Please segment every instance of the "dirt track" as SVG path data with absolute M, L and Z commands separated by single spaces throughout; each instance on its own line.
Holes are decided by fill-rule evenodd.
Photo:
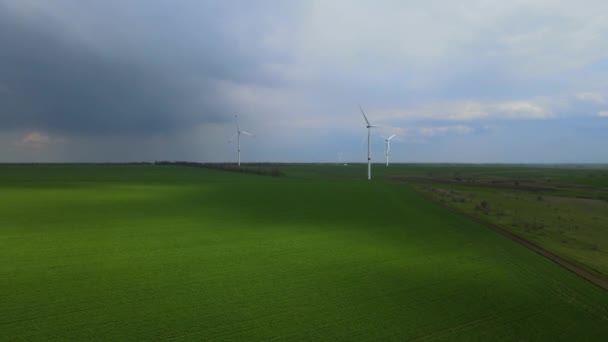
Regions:
M 584 268 L 573 262 L 563 258 L 539 246 L 534 243 L 500 227 L 489 223 L 459 210 L 450 207 L 442 203 L 419 191 L 415 191 L 420 195 L 434 203 L 450 211 L 467 217 L 483 225 L 528 248 L 561 266 L 576 274 L 590 282 L 608 291 L 608 277 L 596 272 Z

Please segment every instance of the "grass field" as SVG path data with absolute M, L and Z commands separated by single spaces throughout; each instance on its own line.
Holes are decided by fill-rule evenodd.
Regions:
M 365 166 L 284 166 L 285 177 L 270 177 L 175 166 L 55 166 L 0 166 L 0 340 L 350 340 L 552 340 L 603 340 L 608 333 L 608 292 L 490 230 L 426 200 L 404 183 L 382 180 L 364 181 Z M 402 173 L 410 176 L 444 171 L 438 167 L 402 166 L 390 170 L 375 167 L 380 178 Z M 575 183 L 605 186 L 602 180 L 563 176 Z

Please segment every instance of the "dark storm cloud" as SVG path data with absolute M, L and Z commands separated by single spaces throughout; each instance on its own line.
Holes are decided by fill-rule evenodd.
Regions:
M 171 86 L 165 76 L 153 70 L 100 56 L 84 46 L 68 40 L 47 27 L 33 25 L 3 10 L 0 14 L 0 82 L 6 89 L 0 95 L 0 117 L 3 129 L 42 129 L 61 132 L 102 133 L 109 131 L 147 131 L 168 128 L 176 124 L 166 120 L 168 114 L 174 111 L 173 103 L 179 90 Z
M 0 3 L 0 130 L 29 130 L 34 129 L 71 135 L 144 134 L 169 131 L 198 124 L 227 120 L 230 116 L 230 105 L 215 95 L 214 81 L 255 78 L 246 62 L 238 60 L 238 54 L 221 46 L 221 39 L 208 32 L 199 32 L 208 45 L 189 47 L 187 39 L 180 40 L 179 31 L 164 37 L 161 29 L 143 38 L 142 49 L 129 49 L 128 42 L 95 46 L 79 39 L 61 23 L 43 13 L 23 15 Z M 112 25 L 129 25 L 124 22 L 114 22 L 107 12 L 107 31 L 112 31 Z M 155 17 L 151 17 L 146 25 L 153 28 Z M 112 39 L 121 40 L 116 34 Z M 150 7 L 159 11 L 159 7 Z

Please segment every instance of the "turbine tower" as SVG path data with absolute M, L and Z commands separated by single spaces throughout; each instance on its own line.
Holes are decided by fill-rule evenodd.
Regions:
M 380 126 L 376 125 L 371 125 L 360 104 L 359 106 L 362 114 L 366 123 L 366 127 L 368 130 L 368 147 L 367 151 L 368 167 L 368 180 L 371 180 L 371 128 L 378 127 Z
M 382 138 L 385 140 L 385 145 L 386 163 L 387 168 L 389 164 L 390 146 L 390 140 L 394 138 L 397 135 L 395 134 L 394 134 L 387 138 L 385 137 Z
M 229 141 L 230 142 L 236 135 L 237 139 L 237 164 L 240 168 L 241 161 L 240 154 L 241 151 L 240 146 L 240 135 L 243 134 L 250 136 L 254 135 L 250 133 L 245 131 L 240 130 L 240 127 L 238 123 L 238 117 L 239 116 L 235 115 L 235 121 L 237 129 L 236 133 L 233 135 Z

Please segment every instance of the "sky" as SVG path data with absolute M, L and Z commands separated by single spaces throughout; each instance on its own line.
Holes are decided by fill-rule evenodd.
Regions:
M 224 162 L 236 160 L 236 144 L 232 141 L 237 113 L 241 128 L 256 135 L 242 138 L 243 162 L 366 162 L 366 131 L 359 104 L 377 127 L 372 135 L 372 156 L 377 163 L 383 161 L 384 137 L 396 133 L 391 148 L 393 162 L 548 163 L 608 163 L 608 0 L 557 1 L 545 0 L 378 1 L 160 0 L 0 0 L 0 162 L 111 162 L 173 160 Z

